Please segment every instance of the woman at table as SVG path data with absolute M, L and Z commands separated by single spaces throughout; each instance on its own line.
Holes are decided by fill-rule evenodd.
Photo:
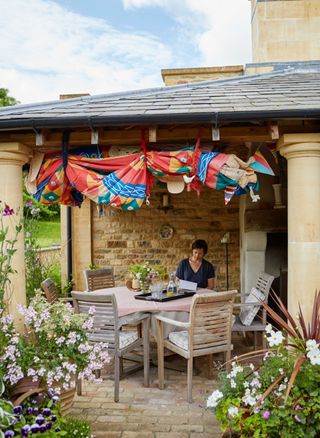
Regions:
M 208 250 L 208 246 L 205 240 L 197 240 L 192 243 L 192 255 L 188 258 L 184 259 L 179 263 L 178 268 L 176 272 L 176 277 L 181 280 L 191 281 L 197 283 L 199 288 L 204 288 L 213 289 L 215 285 L 215 271 L 213 265 L 204 258 Z

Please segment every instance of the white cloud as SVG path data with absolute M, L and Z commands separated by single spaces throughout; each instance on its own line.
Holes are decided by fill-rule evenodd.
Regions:
M 2 48 L 0 62 L 0 87 L 9 88 L 11 94 L 24 103 L 58 98 L 59 94 L 88 92 L 94 94 L 161 85 L 159 66 L 169 63 L 172 58 L 171 50 L 153 36 L 145 33 L 121 32 L 105 22 L 104 20 L 81 16 L 65 9 L 52 1 L 38 0 L 5 0 L 0 17 L 0 38 Z
M 179 33 L 196 45 L 201 54 L 201 66 L 209 66 L 243 64 L 251 61 L 250 14 L 250 1 L 246 0 L 122 0 L 124 6 L 129 9 L 148 7 L 160 7 L 166 10 L 176 21 L 179 27 Z
M 249 61 L 250 2 L 246 0 L 121 0 L 126 9 L 150 7 L 159 7 L 166 11 L 175 22 L 175 28 L 170 36 L 172 43 L 171 48 L 156 36 L 146 32 L 122 31 L 104 20 L 80 15 L 50 0 L 0 0 L 1 7 L 0 20 L 0 37 L 1 45 L 0 68 L 0 86 L 10 89 L 10 94 L 24 103 L 57 99 L 59 94 L 87 92 L 91 94 L 96 94 L 157 86 L 162 86 L 160 68 L 191 67 L 244 63 Z

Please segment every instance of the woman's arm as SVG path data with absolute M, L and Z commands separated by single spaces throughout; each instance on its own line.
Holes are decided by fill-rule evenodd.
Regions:
M 207 287 L 208 289 L 212 289 L 213 290 L 215 286 L 215 278 L 210 278 L 208 279 L 208 283 Z

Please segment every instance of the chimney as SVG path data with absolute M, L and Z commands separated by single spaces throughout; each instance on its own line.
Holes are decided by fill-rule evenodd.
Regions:
M 252 45 L 253 63 L 275 62 L 320 60 L 320 0 L 251 0 Z

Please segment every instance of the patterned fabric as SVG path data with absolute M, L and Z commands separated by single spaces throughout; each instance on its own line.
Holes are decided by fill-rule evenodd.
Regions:
M 254 286 L 251 290 L 250 294 L 246 297 L 245 301 L 246 305 L 247 303 L 252 303 L 252 305 L 247 305 L 243 306 L 240 313 L 239 317 L 242 324 L 246 326 L 250 326 L 258 312 L 260 308 L 261 304 L 265 299 L 265 295 L 257 289 Z
M 40 202 L 46 204 L 61 204 L 71 206 L 80 206 L 84 196 L 99 204 L 108 205 L 126 210 L 139 209 L 145 201 L 147 202 L 153 182 L 153 176 L 160 177 L 169 176 L 173 178 L 184 175 L 195 178 L 189 178 L 188 187 L 194 189 L 199 193 L 203 184 L 211 188 L 225 191 L 225 204 L 229 202 L 234 194 L 236 195 L 249 192 L 249 186 L 253 202 L 258 198 L 253 195 L 253 190 L 257 190 L 258 186 L 256 176 L 252 168 L 259 163 L 258 169 L 270 167 L 263 157 L 257 153 L 246 163 L 234 155 L 215 152 L 201 153 L 196 147 L 188 147 L 173 151 L 147 151 L 145 147 L 142 153 L 129 154 L 117 157 L 101 158 L 101 153 L 98 147 L 85 147 L 74 149 L 68 156 L 55 153 L 46 154 L 37 176 L 32 175 L 32 188 L 33 196 Z
M 172 343 L 185 350 L 188 350 L 189 346 L 188 339 L 188 331 L 179 331 L 175 332 L 170 332 L 169 335 L 169 339 Z
M 122 349 L 126 347 L 134 342 L 138 339 L 138 335 L 137 332 L 126 331 L 123 331 L 119 332 L 119 348 Z

